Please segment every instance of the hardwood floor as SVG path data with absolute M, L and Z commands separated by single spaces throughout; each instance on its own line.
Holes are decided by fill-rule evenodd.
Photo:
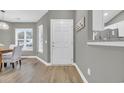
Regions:
M 33 59 L 22 59 L 22 67 L 20 68 L 18 67 L 14 69 L 11 68 L 13 67 L 7 67 L 4 71 L 0 72 L 0 82 L 3 83 L 83 83 L 83 82 L 79 74 L 74 66 L 47 66 L 38 60 L 36 59 L 31 58 Z

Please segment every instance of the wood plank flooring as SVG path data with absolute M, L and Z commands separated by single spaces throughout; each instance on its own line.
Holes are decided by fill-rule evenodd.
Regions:
M 33 59 L 22 59 L 22 66 L 20 69 L 17 65 L 17 68 L 13 69 L 10 66 L 5 69 L 4 71 L 0 72 L 0 83 L 83 83 L 83 82 L 79 74 L 74 66 L 47 66 L 38 60 L 36 59 L 31 58 Z

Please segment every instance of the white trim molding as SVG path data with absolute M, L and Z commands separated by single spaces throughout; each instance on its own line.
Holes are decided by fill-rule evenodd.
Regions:
M 75 66 L 81 77 L 84 83 L 88 83 L 88 82 L 85 77 L 84 75 L 79 68 L 77 64 L 74 63 L 73 65 Z
M 44 64 L 48 66 L 51 66 L 53 64 L 46 62 L 46 61 L 42 59 L 37 56 L 36 57 L 37 59 Z
M 42 59 L 37 56 L 23 56 L 20 58 L 36 58 L 37 59 L 44 64 L 48 66 L 51 66 L 53 64 L 46 62 L 46 61 Z
M 70 64 L 55 64 L 49 63 L 46 61 L 37 56 L 22 56 L 22 58 L 35 58 L 39 60 L 41 62 L 47 66 L 71 66 L 69 65 L 75 66 L 78 72 L 82 79 L 84 83 L 88 83 L 88 82 L 85 77 L 83 73 L 81 71 L 76 63 Z
M 36 58 L 38 56 L 21 56 L 21 58 Z
M 75 66 L 72 64 L 52 64 L 49 66 Z

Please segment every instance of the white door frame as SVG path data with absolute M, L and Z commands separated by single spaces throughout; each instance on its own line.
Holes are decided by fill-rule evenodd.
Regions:
M 73 19 L 52 19 L 50 20 L 50 62 L 51 64 L 56 65 L 56 64 L 53 64 L 52 55 L 53 55 L 52 41 L 53 41 L 52 35 L 53 36 L 52 30 L 51 30 L 52 24 L 51 23 L 52 20 L 72 20 L 73 21 L 73 25 L 74 25 L 74 22 Z M 73 38 L 72 38 L 72 53 L 74 53 L 73 43 L 74 44 L 74 27 L 73 27 L 73 33 L 72 33 L 72 36 Z M 74 54 L 72 54 L 73 59 L 72 59 L 72 65 L 74 61 Z M 61 65 L 67 65 L 67 64 L 61 64 Z M 58 64 L 57 64 L 58 65 Z M 60 65 L 60 64 L 59 64 Z

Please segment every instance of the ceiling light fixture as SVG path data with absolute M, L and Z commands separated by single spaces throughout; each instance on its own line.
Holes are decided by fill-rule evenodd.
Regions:
M 104 16 L 108 16 L 108 13 L 104 13 Z
M 3 22 L 4 21 L 4 17 L 5 11 L 3 10 L 1 10 L 2 16 L 2 21 L 1 20 L 0 23 L 0 29 L 5 30 L 9 29 L 9 25 L 5 22 Z

